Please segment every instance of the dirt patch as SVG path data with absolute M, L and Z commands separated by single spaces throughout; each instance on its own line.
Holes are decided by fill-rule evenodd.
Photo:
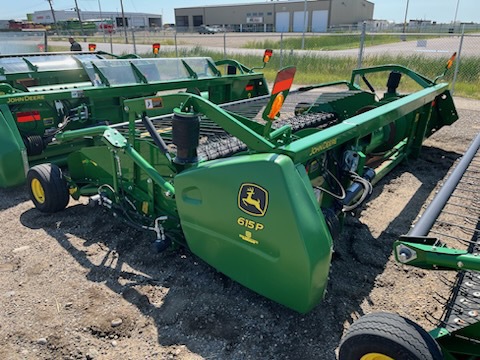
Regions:
M 54 215 L 44 215 L 35 210 L 24 187 L 0 190 L 0 220 L 2 233 L 0 247 L 1 312 L 0 317 L 0 359 L 262 359 L 335 359 L 335 350 L 346 327 L 362 314 L 377 311 L 393 311 L 410 318 L 428 329 L 433 327 L 430 321 L 441 313 L 442 307 L 434 299 L 434 294 L 446 295 L 448 290 L 436 273 L 400 266 L 392 259 L 392 244 L 399 234 L 405 234 L 439 183 L 479 130 L 480 112 L 460 109 L 460 120 L 452 126 L 441 130 L 426 142 L 419 159 L 403 163 L 375 187 L 374 193 L 365 210 L 356 218 L 349 218 L 344 233 L 336 243 L 327 298 L 307 315 L 298 314 L 258 295 L 227 278 L 184 249 L 156 254 L 150 248 L 151 234 L 136 231 L 117 221 L 108 212 L 72 201 L 66 210 Z

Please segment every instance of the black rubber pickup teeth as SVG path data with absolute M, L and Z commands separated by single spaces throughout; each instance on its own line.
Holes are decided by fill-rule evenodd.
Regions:
M 208 118 L 202 118 L 200 124 L 200 139 L 197 151 L 198 156 L 204 160 L 210 160 L 228 157 L 240 152 L 247 150 L 247 146 L 239 139 L 229 134 L 222 128 Z M 291 125 L 293 133 L 306 128 L 313 128 L 324 129 L 338 122 L 335 115 L 331 113 L 313 113 L 294 116 L 286 118 L 281 118 L 273 122 L 272 128 L 277 129 L 285 125 Z M 171 143 L 172 117 L 162 117 L 158 119 L 151 119 L 153 124 L 165 142 L 171 152 L 175 152 L 175 146 Z M 135 130 L 138 137 L 149 137 L 148 133 L 145 127 L 141 124 L 136 124 Z M 116 128 L 125 136 L 128 136 L 128 125 Z M 258 119 L 253 119 L 258 122 L 264 125 L 265 121 Z
M 240 140 L 225 132 L 224 134 L 201 143 L 197 151 L 200 157 L 205 160 L 210 160 L 232 156 L 237 153 L 247 150 L 247 146 Z M 291 125 L 293 133 L 306 128 L 324 128 L 329 126 L 337 121 L 335 115 L 330 113 L 316 113 L 297 116 L 286 119 L 281 119 L 273 123 L 273 128 L 279 128 L 285 125 Z M 201 127 L 201 135 L 202 133 L 202 125 Z

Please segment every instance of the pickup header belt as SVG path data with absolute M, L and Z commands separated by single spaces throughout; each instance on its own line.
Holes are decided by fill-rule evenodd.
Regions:
M 480 133 L 462 158 L 466 160 L 471 157 L 471 161 L 467 165 L 457 185 L 455 186 L 428 233 L 428 237 L 437 238 L 437 246 L 447 246 L 451 248 L 466 249 L 471 254 L 477 254 L 480 262 L 480 154 L 478 145 L 480 141 Z M 452 286 L 452 291 L 445 305 L 443 314 L 439 325 L 451 332 L 459 330 L 480 321 L 480 272 L 472 271 L 460 271 L 453 282 L 444 276 L 440 275 L 442 281 Z M 450 179 L 457 175 L 455 170 L 449 175 Z M 446 185 L 448 178 L 444 184 Z M 426 211 L 422 217 L 428 212 Z
M 247 146 L 239 139 L 229 134 L 225 130 L 209 119 L 202 118 L 200 124 L 200 139 L 197 151 L 199 157 L 204 160 L 211 160 L 230 156 L 236 153 L 247 150 Z M 287 118 L 281 118 L 273 123 L 272 128 L 275 129 L 288 124 L 292 126 L 292 133 L 307 128 L 325 128 L 337 122 L 337 117 L 331 113 L 313 113 L 311 114 L 304 114 Z M 163 117 L 157 119 L 151 118 L 152 123 L 157 131 L 162 137 L 172 153 L 176 151 L 175 147 L 172 143 L 171 135 L 172 129 L 172 117 Z M 141 124 L 137 122 L 136 127 L 137 133 L 144 137 L 149 136 L 145 127 Z M 123 127 L 116 128 L 127 137 L 128 124 Z
M 442 214 L 438 218 L 434 227 L 431 232 L 443 228 L 443 234 L 445 238 L 449 237 L 463 244 L 463 248 L 467 247 L 469 253 L 478 255 L 480 259 L 480 155 L 478 150 L 442 212 L 449 217 L 450 221 L 444 221 Z M 447 330 L 454 331 L 469 325 L 476 323 L 480 320 L 480 272 L 470 271 L 460 271 L 457 275 L 450 297 L 446 304 L 442 323 Z
M 247 150 L 247 146 L 240 140 L 225 132 L 223 133 L 202 141 L 197 151 L 200 157 L 206 160 L 211 160 L 230 156 L 236 153 Z M 308 114 L 280 120 L 274 122 L 272 128 L 279 128 L 285 125 L 291 125 L 293 133 L 300 130 L 308 128 L 324 128 L 329 126 L 337 121 L 336 115 L 329 113 L 316 113 L 314 114 Z M 202 136 L 202 125 L 201 127 L 201 138 Z

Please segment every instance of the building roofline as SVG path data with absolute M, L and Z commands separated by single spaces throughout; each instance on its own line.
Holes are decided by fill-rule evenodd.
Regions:
M 147 13 L 137 12 L 124 12 L 125 16 L 129 15 L 146 16 L 162 16 L 162 14 Z M 76 14 L 78 13 L 74 10 L 54 10 L 55 13 L 72 13 Z M 51 13 L 51 10 L 47 9 L 48 10 L 38 10 L 28 14 L 34 15 L 37 13 L 44 13 L 46 12 Z M 84 10 L 86 11 L 81 11 L 81 13 L 100 13 L 99 11 L 91 10 Z M 116 11 L 102 10 L 102 14 L 105 13 L 116 13 L 120 14 L 120 12 Z
M 195 9 L 193 8 L 205 8 L 226 7 L 251 6 L 258 5 L 268 5 L 292 3 L 303 3 L 306 1 L 302 0 L 298 0 L 292 1 L 288 0 L 284 0 L 282 1 L 274 1 L 276 2 L 270 1 L 261 2 L 249 3 L 245 3 L 223 4 L 209 5 L 195 6 L 176 8 L 173 10 Z M 319 0 L 305 0 L 309 2 L 314 2 L 319 1 Z M 330 1 L 328 0 L 320 0 L 322 1 Z
M 250 3 L 245 3 L 223 4 L 209 5 L 195 6 L 175 8 L 174 10 L 181 10 L 199 8 L 204 8 L 227 7 L 249 6 L 256 5 L 271 5 L 275 4 L 298 3 L 303 3 L 306 1 L 302 0 L 297 0 L 293 1 L 289 0 L 285 0 L 281 1 L 274 1 L 276 2 L 270 1 Z M 364 0 L 364 1 L 370 3 L 371 5 L 375 5 L 372 1 L 368 0 Z M 305 0 L 309 2 L 319 1 L 319 0 Z M 322 1 L 326 1 L 330 2 L 330 0 L 321 0 Z

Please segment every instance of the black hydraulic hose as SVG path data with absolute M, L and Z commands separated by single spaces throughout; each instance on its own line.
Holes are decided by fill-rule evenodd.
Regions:
M 142 122 L 143 124 L 146 128 L 152 138 L 154 142 L 165 155 L 170 162 L 171 158 L 166 144 L 160 135 L 159 135 L 150 119 L 149 118 L 146 114 L 147 113 L 143 113 L 142 116 Z
M 367 79 L 364 74 L 362 77 L 362 78 L 365 83 L 372 93 L 375 93 L 375 90 L 371 84 Z
M 475 155 L 480 147 L 480 132 L 473 141 L 465 153 L 462 158 L 448 178 L 437 194 L 418 221 L 408 234 L 408 236 L 417 237 L 426 236 L 430 230 L 452 194 Z

